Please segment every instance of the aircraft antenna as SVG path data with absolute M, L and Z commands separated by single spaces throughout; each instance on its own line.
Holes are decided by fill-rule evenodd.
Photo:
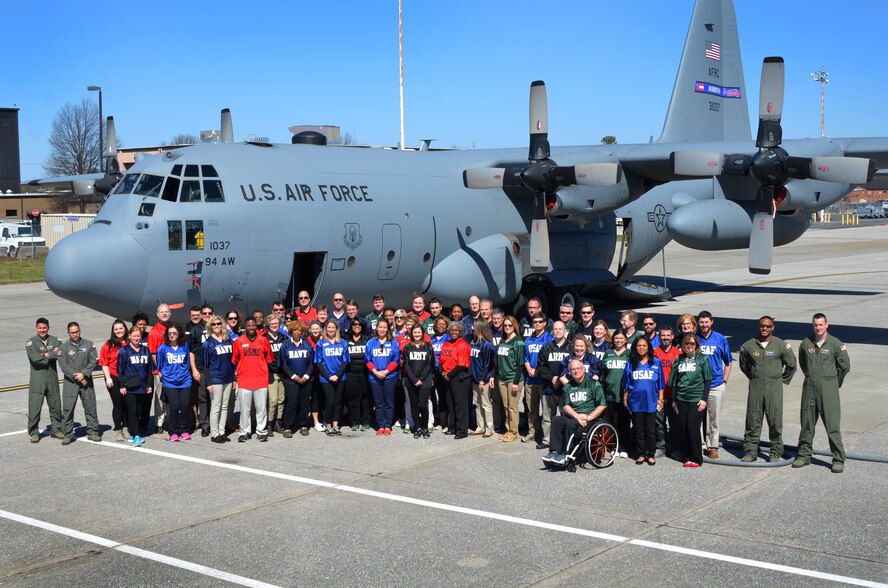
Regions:
M 820 69 L 810 74 L 811 78 L 816 82 L 820 82 L 821 96 L 821 136 L 825 136 L 825 122 L 824 99 L 824 94 L 825 84 L 829 83 L 828 77 L 828 73 L 822 65 Z
M 404 113 L 404 75 L 403 52 L 403 37 L 402 14 L 402 0 L 398 0 L 399 39 L 399 64 L 400 70 L 399 81 L 400 103 L 400 150 L 405 149 L 405 136 Z

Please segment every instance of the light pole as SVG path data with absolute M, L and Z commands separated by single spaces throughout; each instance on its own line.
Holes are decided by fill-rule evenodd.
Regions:
M 100 155 L 100 171 L 105 174 L 105 148 L 103 140 L 103 124 L 102 101 L 102 90 L 101 86 L 91 85 L 87 87 L 87 91 L 97 91 L 99 100 L 99 116 L 100 120 L 99 129 Z
M 820 83 L 821 89 L 821 136 L 823 137 L 825 133 L 825 123 L 824 100 L 824 92 L 825 84 L 829 83 L 828 76 L 829 74 L 825 70 L 823 66 L 821 66 L 820 70 L 814 72 L 810 74 L 813 80 Z

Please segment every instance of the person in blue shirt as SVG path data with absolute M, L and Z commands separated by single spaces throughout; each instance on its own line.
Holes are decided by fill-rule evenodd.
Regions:
M 542 433 L 540 406 L 544 382 L 543 378 L 538 374 L 538 363 L 539 353 L 543 346 L 554 339 L 552 334 L 546 330 L 547 324 L 547 316 L 540 311 L 530 317 L 531 331 L 525 338 L 524 361 L 525 374 L 524 403 L 525 412 L 528 416 L 528 434 L 520 440 L 527 443 L 536 443 L 537 432 Z M 541 439 L 536 448 L 540 449 L 544 447 Z
M 156 366 L 163 385 L 162 393 L 166 398 L 168 430 L 170 435 L 169 440 L 175 442 L 181 440 L 190 440 L 191 436 L 187 429 L 191 384 L 198 376 L 192 373 L 189 348 L 185 340 L 182 327 L 175 323 L 171 323 L 167 328 L 164 334 L 164 343 L 160 345 L 156 353 Z
M 400 350 L 397 342 L 392 339 L 389 333 L 390 326 L 387 320 L 381 318 L 377 323 L 375 336 L 368 341 L 365 353 L 365 360 L 369 373 L 368 377 L 369 383 L 374 399 L 377 424 L 377 435 L 391 435 L 391 430 L 394 414 L 394 394 L 400 358 Z
M 232 348 L 232 342 L 225 324 L 221 316 L 213 315 L 207 322 L 210 334 L 204 342 L 202 352 L 208 380 L 208 391 L 211 403 L 209 419 L 211 441 L 215 443 L 223 443 L 228 440 L 225 434 L 226 425 L 232 393 L 232 387 L 234 380 L 234 370 L 231 362 Z
M 572 346 L 573 352 L 567 357 L 562 360 L 562 374 L 561 378 L 562 384 L 567 384 L 569 379 L 568 365 L 571 360 L 578 359 L 583 363 L 587 374 L 595 380 L 599 380 L 601 376 L 601 369 L 602 363 L 596 354 L 592 353 L 591 343 L 584 335 L 576 335 L 572 342 Z
M 492 342 L 492 336 L 488 322 L 481 318 L 472 321 L 473 337 L 471 343 L 470 371 L 475 405 L 477 409 L 477 428 L 469 435 L 481 435 L 485 438 L 491 437 L 494 432 L 493 411 L 491 397 L 491 390 L 495 388 L 495 367 L 496 349 Z
M 650 342 L 645 336 L 639 336 L 630 350 L 630 355 L 623 374 L 621 386 L 624 406 L 631 412 L 633 425 L 636 435 L 636 449 L 638 453 L 636 464 L 640 465 L 646 462 L 652 466 L 656 464 L 655 454 L 656 450 L 656 412 L 663 410 L 663 403 L 665 383 L 661 363 L 654 355 Z
M 339 423 L 344 385 L 350 360 L 348 344 L 340 336 L 339 322 L 329 319 L 324 326 L 324 338 L 318 341 L 315 351 L 314 361 L 318 368 L 320 382 L 323 389 L 326 402 L 324 414 L 327 425 L 326 432 L 328 436 L 340 435 Z
M 650 342 L 653 349 L 658 348 L 661 344 L 661 342 L 657 330 L 657 324 L 654 315 L 647 313 L 642 316 L 641 322 L 644 335 Z
M 712 371 L 712 378 L 706 410 L 707 425 L 704 426 L 704 440 L 707 448 L 706 455 L 712 459 L 719 459 L 719 422 L 722 405 L 722 399 L 731 371 L 732 358 L 729 344 L 726 337 L 712 329 L 714 322 L 712 315 L 709 311 L 701 311 L 697 317 L 697 335 L 699 342 L 699 352 L 708 358 Z
M 120 393 L 125 399 L 128 414 L 127 421 L 127 428 L 135 448 L 143 445 L 143 436 L 147 430 L 154 383 L 152 358 L 147 346 L 142 344 L 142 331 L 137 325 L 128 330 L 128 344 L 121 348 L 118 354 L 118 373 L 120 381 Z
M 302 436 L 307 436 L 309 432 L 312 384 L 315 351 L 312 345 L 305 337 L 309 327 L 303 320 L 291 320 L 287 326 L 290 337 L 279 349 L 279 362 L 284 375 L 283 380 L 285 391 L 285 404 L 283 422 L 283 437 L 292 438 L 294 431 L 298 430 Z

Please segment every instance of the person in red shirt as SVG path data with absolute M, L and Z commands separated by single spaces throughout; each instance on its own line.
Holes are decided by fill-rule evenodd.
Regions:
M 312 321 L 318 320 L 317 310 L 310 305 L 311 298 L 308 292 L 303 290 L 298 293 L 297 298 L 299 307 L 293 309 L 291 316 L 291 320 L 301 320 L 308 324 Z
M 431 317 L 431 314 L 425 310 L 425 299 L 423 294 L 418 292 L 413 293 L 412 306 L 413 313 L 417 315 L 417 320 L 420 324 L 425 320 Z
M 99 356 L 99 364 L 103 372 L 105 383 L 112 401 L 112 411 L 113 429 L 116 433 L 116 440 L 121 443 L 127 439 L 123 434 L 123 428 L 126 424 L 126 408 L 125 399 L 120 393 L 121 386 L 118 374 L 118 356 L 120 348 L 127 344 L 127 328 L 125 322 L 117 318 L 112 325 L 111 335 L 106 343 L 101 348 Z
M 165 341 L 165 332 L 171 317 L 171 311 L 168 304 L 162 303 L 157 306 L 156 314 L 158 321 L 151 329 L 148 334 L 147 341 L 147 345 L 152 357 L 156 357 L 157 350 Z M 158 372 L 155 368 L 154 373 L 154 411 L 156 419 L 156 427 L 157 433 L 162 433 L 164 424 L 167 406 L 162 399 L 162 382 Z
M 656 456 L 670 455 L 677 445 L 672 438 L 673 432 L 677 430 L 677 414 L 671 408 L 672 388 L 667 384 L 664 389 L 664 408 L 656 413 L 655 417 L 656 423 Z M 659 330 L 660 345 L 654 348 L 654 356 L 661 361 L 664 381 L 668 382 L 672 367 L 675 360 L 682 352 L 673 345 L 674 337 L 674 331 L 670 325 L 662 325 Z
M 463 337 L 464 324 L 454 320 L 449 326 L 450 340 L 442 345 L 439 358 L 442 378 L 446 386 L 445 395 L 449 410 L 448 427 L 455 432 L 454 439 L 465 439 L 468 435 L 469 413 L 469 401 L 471 390 L 471 376 L 470 369 L 471 347 Z
M 251 317 L 246 320 L 245 333 L 236 339 L 232 346 L 232 362 L 236 367 L 240 406 L 240 423 L 241 431 L 237 442 L 246 442 L 251 436 L 251 421 L 250 416 L 251 408 L 255 405 L 257 439 L 261 442 L 267 441 L 267 431 L 268 373 L 269 365 L 274 359 L 268 339 L 258 334 L 256 321 Z

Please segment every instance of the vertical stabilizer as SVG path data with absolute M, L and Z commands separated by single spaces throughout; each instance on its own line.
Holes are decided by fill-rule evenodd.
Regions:
M 692 17 L 663 130 L 658 142 L 677 143 L 681 142 L 751 140 L 747 100 L 733 0 L 697 0 Z

